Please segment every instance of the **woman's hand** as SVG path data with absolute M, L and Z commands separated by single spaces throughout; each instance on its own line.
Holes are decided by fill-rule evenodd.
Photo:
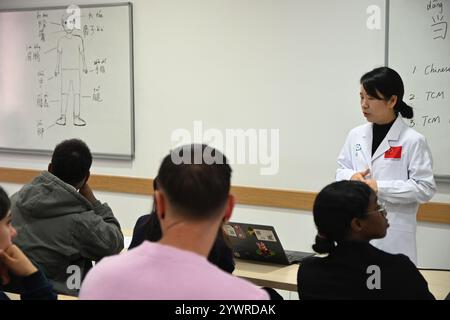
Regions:
M 351 176 L 350 180 L 354 180 L 358 181 L 365 182 L 365 176 L 369 174 L 370 173 L 370 169 L 368 167 L 366 170 L 358 172 Z
M 28 276 L 38 271 L 38 270 L 20 249 L 16 245 L 12 245 L 4 250 L 0 250 L 0 272 L 3 282 L 5 279 L 9 283 L 9 276 L 5 277 L 5 271 L 9 271 L 18 276 L 23 277 Z
M 353 175 L 352 174 L 351 180 L 360 181 L 366 183 L 376 194 L 378 191 L 378 186 L 376 180 L 372 179 L 366 179 L 366 176 L 370 173 L 370 169 L 368 167 L 366 170 L 358 172 Z
M 378 193 L 378 186 L 376 180 L 372 179 L 367 179 L 362 182 L 364 182 L 376 193 Z

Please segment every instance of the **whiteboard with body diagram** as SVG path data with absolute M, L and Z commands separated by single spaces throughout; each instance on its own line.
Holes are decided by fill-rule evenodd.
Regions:
M 134 154 L 134 121 L 132 39 L 132 8 L 130 3 L 113 5 L 77 6 L 27 9 L 0 11 L 0 150 L 5 152 L 32 153 L 50 153 L 60 141 L 70 138 L 79 138 L 86 141 L 95 157 L 106 158 L 131 159 Z

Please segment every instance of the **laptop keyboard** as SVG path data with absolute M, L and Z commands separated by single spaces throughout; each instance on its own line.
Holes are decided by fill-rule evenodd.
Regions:
M 297 251 L 286 250 L 285 253 L 288 260 L 291 263 L 301 262 L 304 258 L 314 255 L 314 253 L 310 253 Z

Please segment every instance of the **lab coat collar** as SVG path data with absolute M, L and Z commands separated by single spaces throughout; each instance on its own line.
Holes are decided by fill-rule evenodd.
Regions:
M 399 114 L 388 132 L 385 137 L 376 150 L 372 157 L 371 156 L 372 160 L 373 161 L 382 155 L 387 151 L 390 149 L 391 145 L 390 141 L 398 141 L 400 137 L 401 132 L 405 125 L 400 114 Z M 372 135 L 373 125 L 373 123 L 370 127 L 369 125 L 371 135 Z

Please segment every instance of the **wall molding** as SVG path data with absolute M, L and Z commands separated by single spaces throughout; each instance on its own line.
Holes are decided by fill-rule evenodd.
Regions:
M 248 205 L 303 210 L 311 212 L 316 193 L 290 190 L 236 186 L 232 186 L 232 192 L 236 198 L 237 203 Z M 94 190 L 103 191 L 144 195 L 153 195 L 153 179 L 120 176 L 100 175 L 92 174 L 89 181 L 90 185 Z M 418 221 L 450 224 L 450 203 L 429 202 L 420 206 L 418 214 Z M 0 181 L 4 182 L 20 184 L 25 184 L 29 182 L 42 171 L 39 170 L 8 168 L 0 167 Z

